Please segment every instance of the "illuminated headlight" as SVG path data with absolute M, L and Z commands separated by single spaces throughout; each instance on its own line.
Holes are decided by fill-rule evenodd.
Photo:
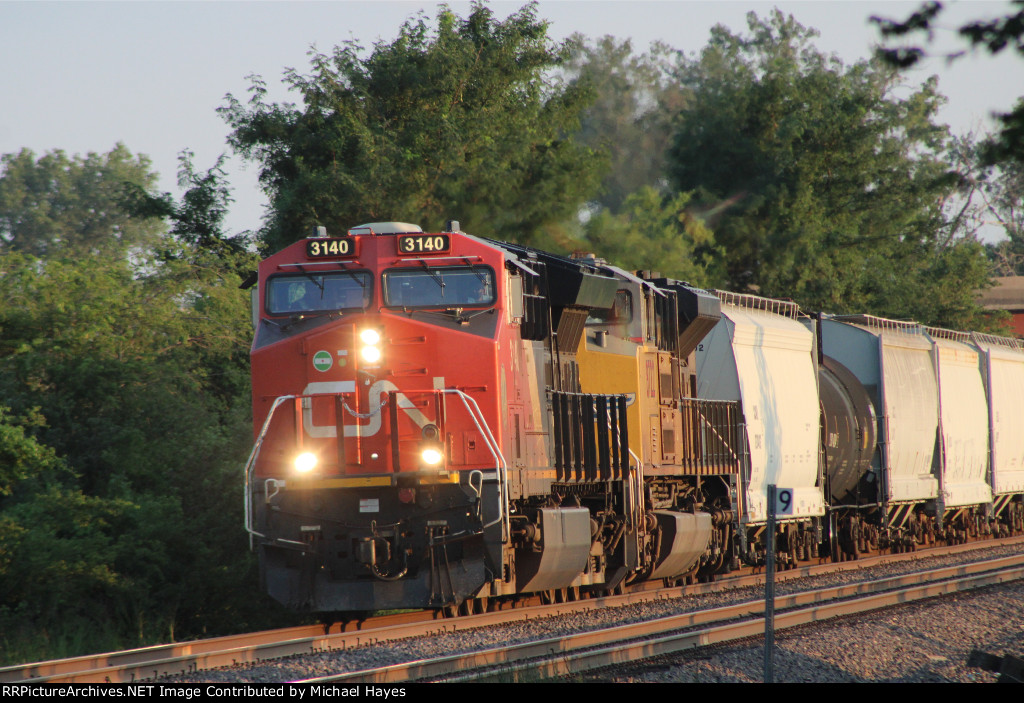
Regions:
M 295 470 L 300 473 L 307 473 L 313 470 L 316 466 L 318 461 L 315 454 L 308 452 L 304 452 L 296 457 L 294 464 Z
M 371 363 L 375 363 L 380 360 L 382 355 L 380 349 L 374 346 L 366 346 L 361 349 L 361 355 L 364 361 Z
M 426 465 L 431 466 L 437 466 L 442 462 L 443 458 L 442 452 L 434 448 L 426 448 L 421 453 L 421 458 Z
M 381 340 L 381 335 L 377 330 L 370 328 L 360 331 L 359 336 L 364 345 L 360 351 L 361 358 L 366 362 L 372 364 L 379 362 L 382 357 L 382 353 L 378 346 Z

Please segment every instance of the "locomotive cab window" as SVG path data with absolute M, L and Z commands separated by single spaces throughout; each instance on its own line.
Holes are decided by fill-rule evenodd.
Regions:
M 627 324 L 633 320 L 632 301 L 631 293 L 625 290 L 617 290 L 612 308 L 603 310 L 599 309 L 592 310 L 586 320 L 586 326 L 596 326 L 620 324 Z
M 390 269 L 383 274 L 384 305 L 389 307 L 412 308 L 486 307 L 496 303 L 494 271 L 488 266 L 457 267 L 403 268 Z
M 277 275 L 268 279 L 266 302 L 267 312 L 272 315 L 347 310 L 366 310 L 372 299 L 372 279 L 369 272 L 339 272 Z

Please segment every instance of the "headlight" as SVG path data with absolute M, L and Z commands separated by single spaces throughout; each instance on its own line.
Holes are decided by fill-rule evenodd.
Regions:
M 380 349 L 374 346 L 366 346 L 361 349 L 361 355 L 364 361 L 371 363 L 376 363 L 381 359 L 382 355 Z
M 421 458 L 426 465 L 431 466 L 436 466 L 440 464 L 444 458 L 442 452 L 434 448 L 427 448 L 421 451 Z
M 365 346 L 361 347 L 360 354 L 362 360 L 370 364 L 374 364 L 380 361 L 382 357 L 382 353 L 378 346 L 381 340 L 381 336 L 377 329 L 368 328 L 363 330 L 359 333 L 359 337 Z
M 295 470 L 300 473 L 307 473 L 313 470 L 316 466 L 318 462 L 316 455 L 310 452 L 304 452 L 296 457 L 294 464 Z

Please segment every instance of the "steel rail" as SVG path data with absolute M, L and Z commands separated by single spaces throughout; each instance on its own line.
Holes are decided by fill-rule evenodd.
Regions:
M 40 683 L 73 682 L 84 683 L 127 682 L 212 668 L 327 650 L 340 650 L 378 641 L 464 630 L 484 626 L 590 610 L 710 593 L 727 589 L 763 586 L 764 575 L 747 574 L 708 583 L 635 591 L 624 594 L 528 608 L 509 609 L 480 615 L 438 620 L 429 613 L 409 613 L 372 618 L 356 624 L 361 629 L 327 635 L 320 624 L 179 643 L 4 667 L 0 667 L 0 682 Z M 929 557 L 989 547 L 1024 544 L 1024 537 L 1004 540 L 947 547 L 926 551 L 870 557 L 856 561 L 805 566 L 777 573 L 779 581 L 857 569 L 876 564 L 925 560 Z M 969 564 L 947 568 L 976 569 L 981 567 Z
M 763 601 L 750 601 L 730 606 L 504 647 L 298 681 L 291 683 L 399 683 L 426 679 L 450 682 L 495 680 L 514 681 L 555 677 L 720 643 L 764 634 Z M 808 591 L 776 598 L 776 609 L 792 609 L 774 614 L 777 630 L 1001 583 L 1024 579 L 1024 554 L 974 564 L 949 567 L 881 580 Z M 719 623 L 738 618 L 747 619 L 697 630 L 680 630 L 710 623 Z

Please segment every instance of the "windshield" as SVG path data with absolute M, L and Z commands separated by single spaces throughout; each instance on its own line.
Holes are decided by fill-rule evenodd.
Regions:
M 625 290 L 619 290 L 616 294 L 613 307 L 606 310 L 595 309 L 590 312 L 586 321 L 586 326 L 596 326 L 629 323 L 633 318 L 631 294 Z
M 412 308 L 423 307 L 485 307 L 495 303 L 494 271 L 488 266 L 463 267 L 427 268 L 404 268 L 387 270 L 383 276 L 385 305 L 392 307 Z
M 341 272 L 279 275 L 269 278 L 266 302 L 268 314 L 288 314 L 325 311 L 364 309 L 370 304 L 372 293 L 372 279 L 368 272 Z

